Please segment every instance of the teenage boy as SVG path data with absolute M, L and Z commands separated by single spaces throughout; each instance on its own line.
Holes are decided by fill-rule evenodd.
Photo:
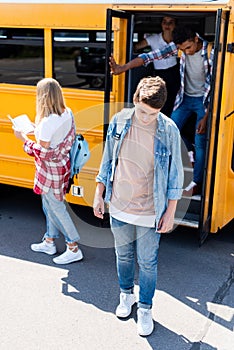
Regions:
M 104 152 L 99 172 L 96 179 L 97 183 L 93 207 L 95 216 L 103 219 L 104 209 L 104 203 L 103 194 L 105 190 L 105 200 L 109 205 L 111 230 L 114 235 L 118 277 L 120 288 L 120 302 L 116 310 L 116 316 L 124 318 L 128 317 L 136 300 L 134 293 L 135 248 L 139 267 L 139 298 L 137 314 L 138 318 L 137 324 L 138 334 L 146 336 L 152 333 L 154 326 L 151 309 L 157 280 L 157 266 L 160 234 L 172 230 L 177 202 L 181 197 L 183 182 L 183 169 L 181 155 L 179 130 L 173 121 L 160 112 L 165 102 L 167 94 L 165 83 L 160 77 L 150 77 L 141 79 L 133 98 L 135 108 L 125 109 L 113 116 L 108 128 Z M 118 123 L 123 124 L 122 130 L 118 132 Z
M 155 60 L 159 60 L 177 54 L 178 49 L 182 51 L 180 62 L 180 67 L 181 85 L 174 104 L 174 110 L 171 116 L 180 130 L 193 113 L 196 113 L 195 148 L 195 159 L 193 180 L 185 189 L 187 192 L 192 190 L 192 194 L 196 194 L 200 193 L 204 167 L 205 155 L 206 129 L 207 120 L 209 108 L 209 97 L 211 77 L 213 62 L 213 49 L 208 59 L 208 42 L 204 40 L 195 32 L 190 27 L 178 26 L 173 30 L 173 42 L 160 49 L 146 53 L 140 54 L 138 57 L 122 66 L 117 64 L 112 56 L 110 59 L 110 66 L 113 74 L 119 74 L 128 70 L 142 65 L 146 65 Z M 191 146 L 186 138 L 184 138 L 185 144 L 190 152 Z

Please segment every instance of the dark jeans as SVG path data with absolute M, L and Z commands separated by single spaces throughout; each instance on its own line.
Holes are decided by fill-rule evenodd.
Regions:
M 186 122 L 191 116 L 195 112 L 197 116 L 195 128 L 197 128 L 198 124 L 205 114 L 205 111 L 203 103 L 203 97 L 194 97 L 188 96 L 184 94 L 183 100 L 180 106 L 172 113 L 171 118 L 176 124 L 180 132 Z M 197 134 L 195 129 L 195 159 L 193 180 L 197 183 L 201 183 L 202 182 L 204 166 L 205 158 L 206 134 Z M 188 150 L 191 150 L 191 146 L 186 138 L 182 136 L 182 137 Z
M 154 70 L 153 74 L 154 76 L 158 76 L 160 77 L 165 81 L 167 89 L 167 99 L 165 104 L 161 111 L 163 113 L 167 116 L 170 117 L 173 110 L 173 109 L 175 98 L 180 87 L 180 77 L 179 66 L 178 64 L 170 68 L 158 70 Z

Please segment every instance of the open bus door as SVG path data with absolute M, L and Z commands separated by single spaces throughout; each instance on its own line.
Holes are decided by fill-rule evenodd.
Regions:
M 224 99 L 223 94 L 224 67 L 227 42 L 227 36 L 229 16 L 229 11 L 223 11 L 220 9 L 217 11 L 214 47 L 214 60 L 212 73 L 211 94 L 209 114 L 207 130 L 207 148 L 205 165 L 203 189 L 203 194 L 201 204 L 201 212 L 199 226 L 199 233 L 200 245 L 204 242 L 211 230 L 212 222 L 214 219 L 213 207 L 218 200 L 217 196 L 218 190 L 218 184 L 216 180 L 217 174 L 217 160 L 218 140 L 220 136 L 220 124 L 222 100 Z
M 123 37 L 126 43 L 126 55 L 125 60 L 130 61 L 131 57 L 133 38 L 133 22 L 134 16 L 131 14 L 124 11 L 120 11 L 109 9 L 107 9 L 106 20 L 106 53 L 105 76 L 105 83 L 104 106 L 104 139 L 105 139 L 110 117 L 110 104 L 111 82 L 111 75 L 109 65 L 109 58 L 112 53 L 112 32 L 113 18 L 117 18 L 120 19 L 119 24 L 119 29 L 120 33 L 126 33 Z M 127 72 L 125 82 L 126 85 L 129 80 L 128 75 L 132 73 Z M 124 91 L 130 91 L 127 87 Z M 129 102 L 130 98 L 129 96 L 126 101 Z
M 215 213 L 214 208 L 219 200 L 218 196 L 217 169 L 217 162 L 218 140 L 220 137 L 220 119 L 222 106 L 225 105 L 223 92 L 225 59 L 227 43 L 227 36 L 230 12 L 229 10 L 218 9 L 216 15 L 214 46 L 214 53 L 213 72 L 211 86 L 210 105 L 207 132 L 207 140 L 206 155 L 202 195 L 200 199 L 183 198 L 179 201 L 176 215 L 175 224 L 183 225 L 197 229 L 200 245 L 204 242 L 210 232 L 214 233 L 218 231 L 213 226 Z M 116 51 L 116 60 L 120 65 L 132 59 L 132 49 L 134 25 L 134 20 L 140 12 L 133 13 L 122 11 L 107 9 L 107 21 L 106 30 L 107 34 L 106 61 L 105 111 L 104 136 L 105 137 L 109 121 L 110 114 L 109 107 L 111 92 L 111 79 L 109 67 L 109 58 L 112 48 L 112 34 L 113 18 L 119 18 L 118 26 L 118 30 L 115 30 L 114 44 L 120 49 Z M 132 94 L 133 86 L 132 81 L 134 77 L 138 75 L 135 70 L 134 72 L 129 71 L 125 73 L 125 78 L 118 76 L 117 83 L 119 85 L 113 87 L 115 94 L 115 101 L 124 101 L 130 103 L 132 99 Z M 120 95 L 124 90 L 125 96 Z M 121 39 L 121 32 L 125 33 Z M 226 116 L 229 112 L 223 112 Z M 185 18 L 187 13 L 183 13 Z M 122 52 L 119 57 L 118 52 Z

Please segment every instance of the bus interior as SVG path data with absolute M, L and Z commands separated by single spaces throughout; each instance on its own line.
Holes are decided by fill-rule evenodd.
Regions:
M 148 36 L 162 31 L 161 25 L 161 21 L 164 16 L 172 17 L 176 19 L 176 25 L 180 25 L 189 26 L 198 33 L 201 37 L 209 42 L 213 42 L 215 37 L 216 17 L 216 12 L 185 12 L 171 12 L 130 12 L 134 17 L 133 23 L 134 30 L 133 39 L 133 43 L 137 42 L 142 40 Z M 153 64 L 151 62 L 147 67 L 143 67 L 135 68 L 131 73 L 131 96 L 127 99 L 131 98 L 140 79 L 145 76 L 150 75 Z M 148 52 L 151 50 L 150 46 L 143 49 L 136 51 L 132 50 L 131 59 L 135 58 L 139 54 L 143 52 Z M 125 99 L 128 98 L 126 94 Z
M 185 25 L 190 27 L 204 39 L 213 45 L 215 58 L 213 67 L 214 71 L 211 83 L 210 104 L 211 107 L 210 116 L 207 128 L 207 141 L 205 167 L 201 195 L 189 197 L 183 197 L 178 203 L 175 222 L 181 225 L 198 228 L 199 238 L 200 245 L 202 244 L 211 230 L 218 231 L 217 225 L 215 229 L 211 229 L 212 204 L 214 200 L 214 188 L 215 178 L 218 172 L 216 160 L 219 129 L 219 118 L 220 118 L 224 72 L 225 56 L 227 41 L 227 36 L 229 16 L 229 11 L 222 12 L 216 9 L 215 11 L 172 11 L 168 12 L 160 11 L 129 11 L 130 18 L 133 34 L 128 36 L 133 39 L 128 41 L 126 52 L 127 61 L 136 57 L 139 53 L 151 51 L 150 46 L 140 51 L 134 52 L 134 43 L 143 39 L 149 35 L 161 32 L 161 21 L 164 16 L 175 17 L 177 25 Z M 131 104 L 133 95 L 139 80 L 144 77 L 151 76 L 152 62 L 146 67 L 142 66 L 131 70 L 126 73 L 125 86 L 125 95 L 124 100 L 126 104 Z M 182 151 L 185 177 L 184 184 L 184 188 L 192 179 L 193 169 L 189 161 L 185 145 L 182 142 Z M 195 131 L 195 114 L 184 127 L 183 132 L 193 140 Z M 118 14 L 114 12 L 113 17 L 118 17 Z M 229 110 L 230 105 L 223 108 Z M 209 198 L 209 205 L 207 205 L 207 198 Z M 230 160 L 229 168 L 232 161 Z

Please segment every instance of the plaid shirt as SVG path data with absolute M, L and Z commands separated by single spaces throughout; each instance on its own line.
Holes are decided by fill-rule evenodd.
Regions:
M 37 194 L 41 194 L 48 193 L 49 189 L 52 188 L 55 196 L 58 200 L 62 201 L 66 192 L 68 186 L 70 174 L 70 156 L 69 152 L 72 146 L 75 137 L 75 133 L 74 124 L 73 124 L 71 129 L 65 139 L 56 147 L 47 149 L 43 147 L 35 142 L 31 140 L 25 141 L 24 146 L 24 151 L 29 155 L 35 157 L 36 172 L 34 179 L 34 192 Z
M 212 70 L 214 54 L 214 49 L 212 48 L 209 59 L 208 56 L 208 52 L 207 50 L 208 46 L 208 42 L 204 40 L 197 34 L 199 38 L 203 43 L 201 55 L 204 59 L 205 79 L 205 90 L 203 98 L 203 102 L 206 109 L 209 103 L 209 96 Z M 176 45 L 172 42 L 160 49 L 146 53 L 140 54 L 138 57 L 142 58 L 145 66 L 154 60 L 164 59 L 172 55 L 179 54 Z M 184 86 L 185 64 L 185 60 L 186 56 L 183 52 L 180 59 L 180 66 L 181 86 L 178 92 L 175 100 L 174 109 L 175 111 L 179 107 L 183 100 L 184 90 Z

